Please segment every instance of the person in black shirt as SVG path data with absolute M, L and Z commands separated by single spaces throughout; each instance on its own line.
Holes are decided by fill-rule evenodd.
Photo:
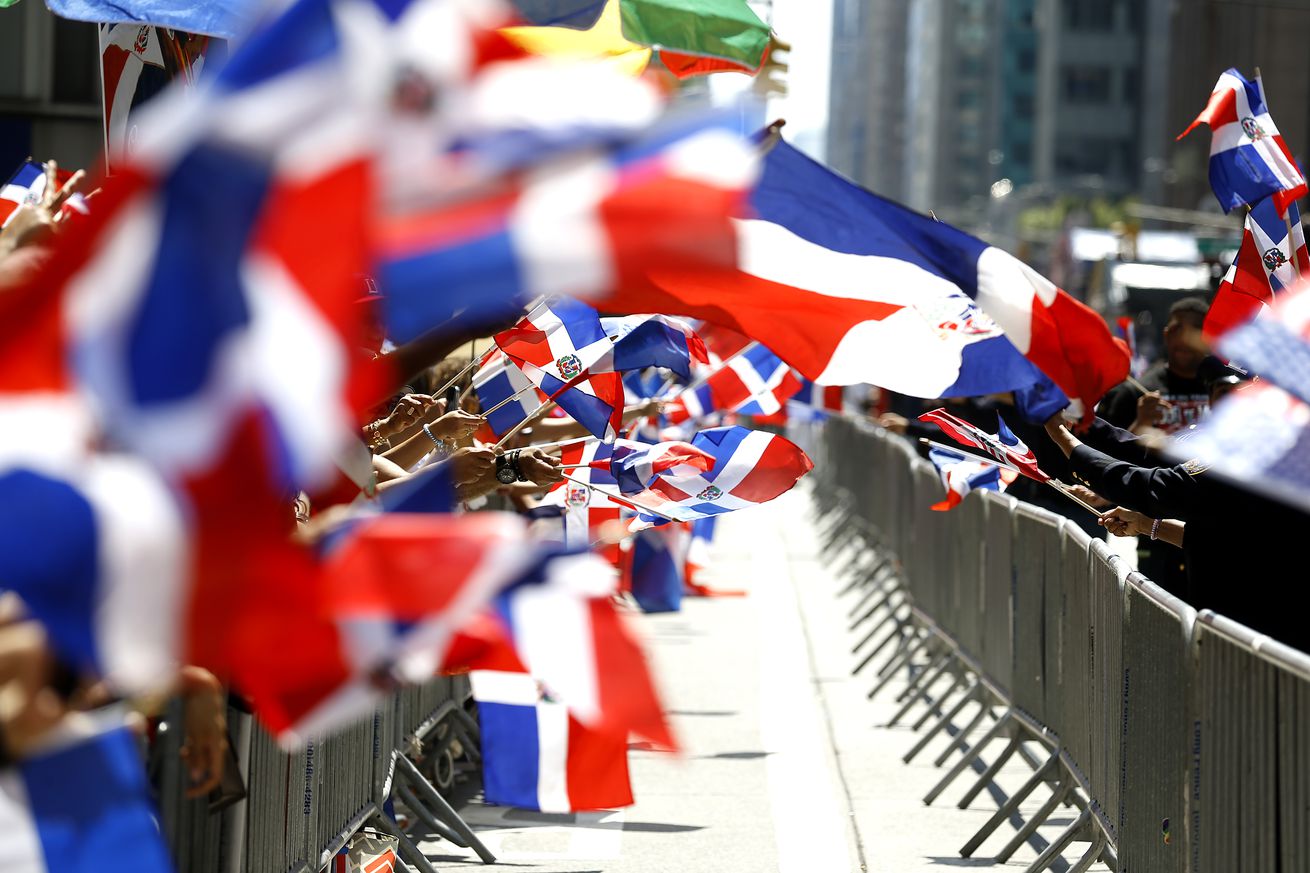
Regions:
M 1170 434 L 1199 422 L 1209 407 L 1209 386 L 1200 371 L 1206 354 L 1192 341 L 1200 332 L 1208 307 L 1200 298 L 1188 297 L 1174 303 L 1163 331 L 1163 339 L 1166 358 L 1142 375 L 1140 382 L 1150 393 L 1143 395 L 1137 387 L 1125 382 L 1110 390 L 1097 407 L 1097 415 L 1116 426 L 1139 434 L 1150 427 Z

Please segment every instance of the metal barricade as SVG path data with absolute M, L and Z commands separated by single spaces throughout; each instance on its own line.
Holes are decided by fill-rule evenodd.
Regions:
M 376 815 L 389 795 L 396 753 L 405 753 L 414 743 L 413 733 L 438 710 L 453 703 L 462 707 L 469 693 L 466 679 L 439 678 L 422 686 L 399 691 L 368 716 L 326 738 L 292 752 L 283 751 L 270 735 L 244 713 L 229 709 L 228 718 L 242 762 L 247 798 L 220 814 L 210 814 L 207 799 L 185 799 L 185 774 L 179 758 L 181 713 L 176 704 L 170 711 L 157 741 L 159 799 L 164 829 L 172 847 L 179 873 L 284 873 L 319 870 L 326 858 L 371 815 Z
M 1055 782 L 1043 816 L 1069 791 L 1083 813 L 1029 868 L 1043 871 L 1075 837 L 1091 841 L 1078 870 L 1101 858 L 1120 871 L 1165 873 L 1233 873 L 1310 870 L 1310 657 L 1211 612 L 1200 615 L 1141 576 L 1127 571 L 1101 540 L 1092 540 L 1072 522 L 999 494 L 975 494 L 947 514 L 930 510 L 944 493 L 940 480 L 909 443 L 864 422 L 831 420 L 819 439 L 828 469 L 823 470 L 826 506 L 856 516 L 855 524 L 902 561 L 903 588 L 928 636 L 905 635 L 900 659 L 893 656 L 880 671 L 880 688 L 896 665 L 924 667 L 923 654 L 938 665 L 952 651 L 961 671 L 980 670 L 1002 704 L 1013 708 L 965 755 L 972 758 L 990 738 L 1024 731 L 1059 749 L 1059 775 L 1048 758 L 1029 780 Z M 1003 807 L 962 853 L 975 851 L 1018 799 Z M 910 683 L 925 704 L 931 679 L 920 669 Z M 926 799 L 931 802 L 965 767 L 959 760 Z M 1001 852 L 1006 858 L 1036 823 L 1030 820 Z M 913 758 L 931 738 L 927 734 L 906 757 Z

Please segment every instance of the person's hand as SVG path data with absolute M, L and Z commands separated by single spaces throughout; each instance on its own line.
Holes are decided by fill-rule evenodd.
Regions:
M 67 711 L 66 704 L 49 685 L 54 663 L 48 647 L 45 632 L 39 623 L 32 621 L 17 621 L 0 627 L 0 757 L 20 759 L 29 753 L 47 732 L 58 724 Z
M 1169 401 L 1165 400 L 1158 391 L 1152 391 L 1140 396 L 1137 401 L 1136 424 L 1145 427 L 1155 427 L 1163 420 L 1165 410 L 1171 409 L 1172 405 Z
M 466 439 L 478 430 L 486 420 L 483 416 L 471 414 L 460 409 L 445 413 L 429 424 L 429 429 L 434 436 L 442 440 L 459 440 Z
M 448 461 L 451 465 L 453 480 L 457 486 L 470 486 L 487 482 L 495 482 L 497 452 L 493 449 L 488 447 L 466 447 L 457 450 L 451 454 Z
M 218 786 L 222 777 L 227 747 L 226 696 L 221 684 L 213 674 L 199 667 L 187 666 L 182 669 L 183 723 L 183 740 L 180 755 L 186 765 L 190 784 L 186 793 L 191 798 L 204 796 Z
M 1120 536 L 1149 535 L 1154 523 L 1153 519 L 1141 513 L 1121 507 L 1117 507 L 1101 515 L 1097 522 L 1111 533 Z
M 34 203 L 22 203 L 12 214 L 8 223 L 0 232 L 0 257 L 17 248 L 40 243 L 49 239 L 58 229 L 66 215 L 62 210 L 64 203 L 84 185 L 86 173 L 80 170 L 73 174 L 63 186 L 57 184 L 57 163 L 52 160 L 45 163 L 45 186 L 40 200 Z
M 1076 484 L 1066 487 L 1066 491 L 1086 503 L 1098 509 L 1104 509 L 1114 505 L 1111 501 L 1107 500 L 1086 486 Z
M 430 408 L 438 404 L 444 404 L 444 400 L 440 400 L 429 395 L 407 394 L 402 396 L 390 413 L 382 422 L 379 429 L 383 435 L 389 438 L 408 429 L 422 420 L 425 412 Z
M 560 482 L 563 478 L 564 472 L 560 462 L 546 453 L 541 449 L 530 448 L 521 450 L 518 457 L 519 468 L 525 477 L 537 485 L 545 486 Z
M 898 414 L 891 412 L 886 412 L 878 417 L 877 422 L 880 426 L 889 431 L 899 435 L 904 435 L 907 431 L 909 420 Z

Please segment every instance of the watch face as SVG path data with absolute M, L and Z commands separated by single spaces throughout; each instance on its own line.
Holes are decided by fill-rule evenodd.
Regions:
M 498 464 L 496 475 L 497 480 L 504 484 L 511 484 L 516 482 L 516 475 L 508 464 Z

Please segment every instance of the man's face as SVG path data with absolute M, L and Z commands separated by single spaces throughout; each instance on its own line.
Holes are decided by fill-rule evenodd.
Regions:
M 1163 331 L 1163 338 L 1166 356 L 1170 369 L 1186 372 L 1194 372 L 1206 355 L 1197 340 L 1203 320 L 1198 316 L 1190 313 L 1176 313 L 1171 315 Z

